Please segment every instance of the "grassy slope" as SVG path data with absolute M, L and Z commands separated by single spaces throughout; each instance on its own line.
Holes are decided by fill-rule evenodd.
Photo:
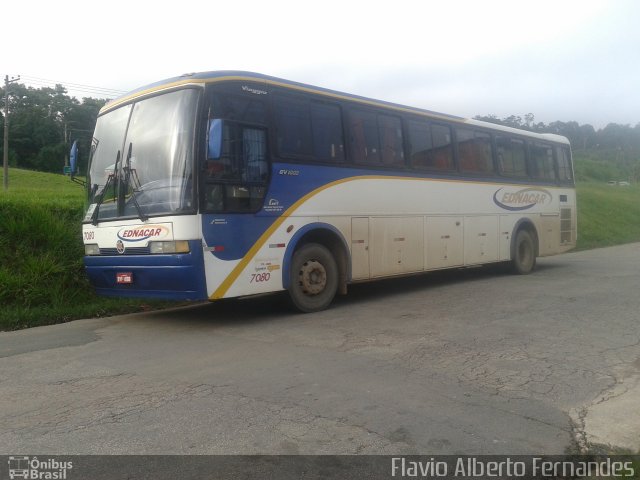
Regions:
M 9 330 L 44 324 L 57 323 L 77 318 L 107 315 L 149 308 L 150 303 L 137 300 L 107 299 L 95 296 L 84 275 L 82 262 L 83 250 L 80 223 L 84 206 L 84 190 L 64 176 L 10 169 L 9 178 L 9 191 L 0 191 L 0 308 L 0 330 Z M 151 306 L 161 305 L 156 301 Z
M 635 185 L 626 187 L 612 186 L 602 183 L 580 183 L 577 189 L 578 215 L 578 249 L 586 249 L 640 241 L 640 186 Z
M 127 312 L 167 305 L 159 302 L 143 302 L 138 300 L 106 299 L 95 296 L 84 275 L 82 263 L 83 250 L 80 223 L 84 206 L 84 190 L 64 176 L 10 169 L 10 191 L 0 191 L 0 306 L 0 330 L 9 330 L 82 318 Z M 583 183 L 578 185 L 578 248 L 583 249 L 640 241 L 640 187 L 614 187 L 601 183 Z

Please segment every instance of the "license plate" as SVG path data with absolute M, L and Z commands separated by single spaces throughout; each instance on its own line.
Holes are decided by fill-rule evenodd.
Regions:
M 116 280 L 117 284 L 132 284 L 133 282 L 133 276 L 132 272 L 120 272 L 116 274 Z

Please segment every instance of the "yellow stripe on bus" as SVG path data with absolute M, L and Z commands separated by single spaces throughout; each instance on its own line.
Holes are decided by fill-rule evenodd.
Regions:
M 194 78 L 186 78 L 169 83 L 155 86 L 136 92 L 130 94 L 106 104 L 100 111 L 100 115 L 104 113 L 139 97 L 185 85 L 198 85 L 231 81 L 246 81 L 258 83 L 263 83 L 267 85 L 285 88 L 302 92 L 316 94 L 335 99 L 350 101 L 371 106 L 381 107 L 403 112 L 460 123 L 465 123 L 467 119 L 434 112 L 425 112 L 409 107 L 405 107 L 401 105 L 390 105 L 373 99 L 359 98 L 337 92 L 329 92 L 314 88 L 314 86 L 294 85 L 281 81 L 256 77 L 246 76 L 226 76 L 222 77 Z
M 292 205 L 278 218 L 274 222 L 260 237 L 246 254 L 210 297 L 211 300 L 223 298 L 226 293 L 242 272 L 274 232 L 296 209 L 310 198 L 316 195 L 320 192 L 339 184 L 358 179 L 369 178 L 385 178 L 373 176 L 369 177 L 365 176 L 363 177 L 351 177 L 334 181 L 324 185 L 310 192 L 302 197 Z

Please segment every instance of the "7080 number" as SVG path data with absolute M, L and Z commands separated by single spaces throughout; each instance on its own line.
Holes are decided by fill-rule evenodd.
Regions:
M 270 273 L 268 272 L 264 272 L 266 273 L 251 274 L 251 278 L 250 283 L 267 282 L 270 278 Z

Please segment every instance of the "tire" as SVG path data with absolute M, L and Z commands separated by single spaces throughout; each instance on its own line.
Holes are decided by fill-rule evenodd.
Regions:
M 512 262 L 512 266 L 514 273 L 521 274 L 528 274 L 532 272 L 536 265 L 536 255 L 535 242 L 530 232 L 526 230 L 522 229 L 517 232 L 515 240 Z
M 289 295 L 293 306 L 298 310 L 305 313 L 316 312 L 326 309 L 332 301 L 336 293 L 338 285 L 338 270 L 336 261 L 330 251 L 320 244 L 310 243 L 303 246 L 294 253 L 291 265 Z

